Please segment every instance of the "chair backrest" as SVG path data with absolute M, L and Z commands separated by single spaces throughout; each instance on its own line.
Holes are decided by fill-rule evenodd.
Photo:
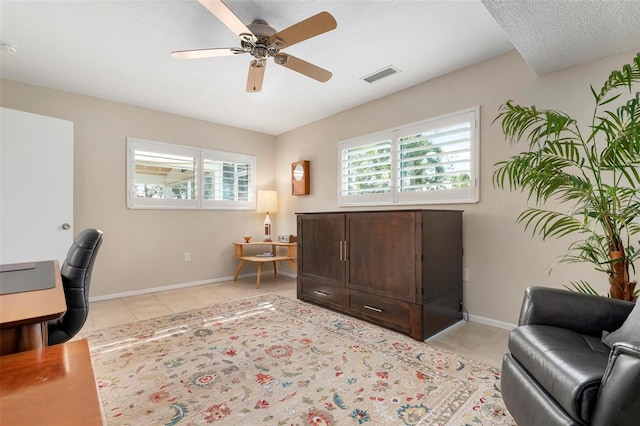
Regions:
M 76 335 L 83 326 L 88 316 L 89 308 L 88 297 L 91 277 L 94 263 L 103 238 L 102 231 L 95 229 L 85 229 L 77 236 L 68 252 L 61 268 L 62 280 L 67 307 L 66 313 L 60 318 L 48 323 L 48 341 L 50 345 L 66 342 Z

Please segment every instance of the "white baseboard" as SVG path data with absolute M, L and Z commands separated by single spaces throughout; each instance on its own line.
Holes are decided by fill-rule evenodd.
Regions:
M 215 278 L 204 280 L 157 287 L 112 294 L 99 296 L 89 297 L 89 302 L 94 302 L 138 295 L 164 291 L 184 288 L 220 282 L 232 281 L 234 277 L 232 275 L 227 277 Z M 240 274 L 238 278 L 256 277 L 258 273 Z
M 233 276 L 229 276 L 227 277 L 215 278 L 204 280 L 157 287 L 131 291 L 127 292 L 110 294 L 99 296 L 89 297 L 89 302 L 94 302 L 138 295 L 164 291 L 184 288 L 208 284 L 231 281 L 233 280 Z M 280 272 L 277 274 L 292 278 L 296 278 L 297 274 L 293 272 Z M 237 278 L 257 277 L 257 272 L 254 273 L 242 274 Z
M 475 315 L 468 315 L 468 321 L 480 323 L 498 328 L 509 330 L 513 330 L 517 325 L 488 318 Z M 451 331 L 459 327 L 467 321 L 461 320 L 448 327 L 441 331 L 431 336 L 424 341 L 427 342 Z
M 278 272 L 278 275 L 283 275 L 292 278 L 297 278 L 297 273 L 293 272 Z
M 517 325 L 480 316 L 469 314 L 469 321 L 476 322 L 507 330 L 511 330 L 516 329 Z
M 431 336 L 424 340 L 425 342 L 429 342 L 429 341 L 449 332 L 459 327 L 467 321 L 461 320 Z

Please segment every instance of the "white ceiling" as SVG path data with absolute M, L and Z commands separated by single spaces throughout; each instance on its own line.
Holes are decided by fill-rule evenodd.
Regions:
M 640 0 L 529 0 L 523 1 L 481 0 L 508 36 L 515 47 L 536 73 L 543 74 L 594 60 L 640 47 Z
M 542 73 L 640 47 L 640 0 L 589 1 L 417 0 L 225 0 L 225 4 L 245 23 L 262 18 L 278 31 L 322 11 L 331 12 L 338 24 L 337 29 L 284 49 L 288 53 L 331 71 L 334 77 L 326 83 L 320 83 L 269 61 L 261 93 L 246 93 L 245 88 L 250 55 L 184 61 L 171 58 L 170 51 L 216 47 L 239 47 L 239 41 L 231 31 L 195 0 L 92 1 L 86 0 L 64 1 L 0 0 L 0 40 L 20 47 L 17 54 L 1 53 L 0 77 L 130 104 L 276 135 L 300 126 L 517 48 L 535 71 Z M 401 72 L 371 84 L 360 79 L 389 65 L 398 68 Z

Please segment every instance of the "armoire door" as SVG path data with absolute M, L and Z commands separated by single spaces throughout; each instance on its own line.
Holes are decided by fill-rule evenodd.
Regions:
M 422 269 L 415 266 L 421 261 L 417 257 L 421 256 L 420 245 L 420 223 L 416 218 L 416 213 L 411 211 L 404 212 L 395 211 L 393 212 L 355 212 L 347 214 L 348 267 L 347 271 L 346 288 L 361 291 L 371 295 L 377 295 L 412 303 L 416 302 L 416 284 Z
M 322 214 L 298 215 L 298 266 L 297 289 L 298 298 L 313 301 L 340 310 L 344 308 L 344 283 L 346 266 L 345 223 L 345 215 L 338 213 Z
M 343 286 L 344 281 L 345 261 L 341 257 L 341 244 L 345 239 L 345 219 L 343 214 L 313 214 L 315 215 L 299 216 L 298 237 L 300 241 L 298 254 L 299 264 L 298 274 L 306 277 L 336 282 Z

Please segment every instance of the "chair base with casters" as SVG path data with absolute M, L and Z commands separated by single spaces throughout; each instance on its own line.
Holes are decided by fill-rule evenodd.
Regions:
M 47 324 L 48 344 L 52 345 L 67 342 L 77 334 L 83 326 L 88 316 L 89 308 L 88 300 L 91 277 L 95 260 L 103 239 L 102 231 L 95 229 L 85 229 L 75 239 L 61 267 L 61 274 L 67 307 L 67 311 L 62 317 Z

